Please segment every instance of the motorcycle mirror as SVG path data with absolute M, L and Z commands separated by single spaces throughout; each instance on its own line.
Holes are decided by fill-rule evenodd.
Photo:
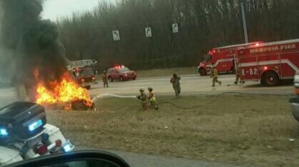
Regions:
M 75 151 L 67 153 L 56 154 L 47 156 L 43 156 L 36 158 L 31 159 L 22 161 L 6 166 L 7 167 L 29 167 L 27 166 L 34 167 L 87 167 L 98 167 L 102 166 L 109 167 L 130 167 L 130 166 L 125 160 L 118 156 L 109 152 L 103 151 L 93 150 L 89 150 L 91 151 Z

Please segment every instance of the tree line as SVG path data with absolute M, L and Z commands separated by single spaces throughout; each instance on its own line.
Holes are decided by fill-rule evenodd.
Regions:
M 99 63 L 97 68 L 100 70 L 110 67 L 116 64 L 123 64 L 131 68 L 136 69 L 168 68 L 175 67 L 197 66 L 199 61 L 203 60 L 203 55 L 210 49 L 214 47 L 240 43 L 244 43 L 242 19 L 240 3 L 243 2 L 247 21 L 248 33 L 249 41 L 272 41 L 299 38 L 299 1 L 297 0 L 119 0 L 115 5 L 106 1 L 100 2 L 95 10 L 87 12 L 81 14 L 75 13 L 69 18 L 61 18 L 57 22 L 60 32 L 60 37 L 66 49 L 66 56 L 71 60 L 90 58 L 96 59 Z M 120 33 L 120 41 L 114 41 L 112 35 L 112 30 L 118 30 Z M 146 39 L 145 32 L 145 27 L 151 27 L 152 33 L 152 37 Z M 178 33 L 173 33 L 172 24 L 177 22 L 179 31 Z

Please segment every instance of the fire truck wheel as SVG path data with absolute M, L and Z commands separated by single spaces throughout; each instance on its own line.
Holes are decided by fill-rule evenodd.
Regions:
M 206 76 L 207 74 L 206 70 L 201 68 L 198 70 L 198 71 L 201 76 Z
M 267 86 L 276 86 L 278 85 L 280 80 L 279 79 L 278 75 L 273 71 L 267 71 L 262 75 L 262 79 L 261 81 L 262 85 Z
M 109 75 L 108 80 L 111 82 L 113 82 L 113 80 Z

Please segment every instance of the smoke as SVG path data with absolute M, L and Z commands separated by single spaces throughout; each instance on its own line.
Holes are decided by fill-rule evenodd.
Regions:
M 12 64 L 15 64 L 15 68 L 11 73 L 13 76 L 15 82 L 19 84 L 24 84 L 31 87 L 35 85 L 36 83 L 34 72 L 37 69 L 39 73 L 38 80 L 47 83 L 52 80 L 61 80 L 63 73 L 67 70 L 66 66 L 65 49 L 63 45 L 59 40 L 59 33 L 57 25 L 48 20 L 42 20 L 40 16 L 43 9 L 42 6 L 42 0 L 0 0 L 1 10 L 0 8 L 2 18 L 0 19 L 1 31 L 1 46 L 13 53 L 10 58 Z

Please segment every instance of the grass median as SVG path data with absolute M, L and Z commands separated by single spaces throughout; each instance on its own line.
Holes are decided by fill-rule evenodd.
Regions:
M 150 110 L 145 112 L 141 111 L 141 103 L 136 99 L 124 99 L 110 98 L 98 100 L 96 104 L 98 111 L 73 111 L 67 112 L 49 111 L 47 114 L 49 121 L 55 125 L 59 126 L 65 135 L 73 140 L 76 145 L 102 149 L 109 149 L 152 154 L 190 158 L 200 160 L 238 164 L 254 165 L 266 167 L 281 166 L 299 166 L 299 161 L 297 157 L 299 141 L 290 142 L 289 138 L 297 137 L 298 124 L 291 115 L 291 110 L 288 101 L 289 96 L 231 95 L 224 95 L 217 98 L 213 97 L 192 96 L 175 98 L 176 97 L 158 97 L 159 110 Z

